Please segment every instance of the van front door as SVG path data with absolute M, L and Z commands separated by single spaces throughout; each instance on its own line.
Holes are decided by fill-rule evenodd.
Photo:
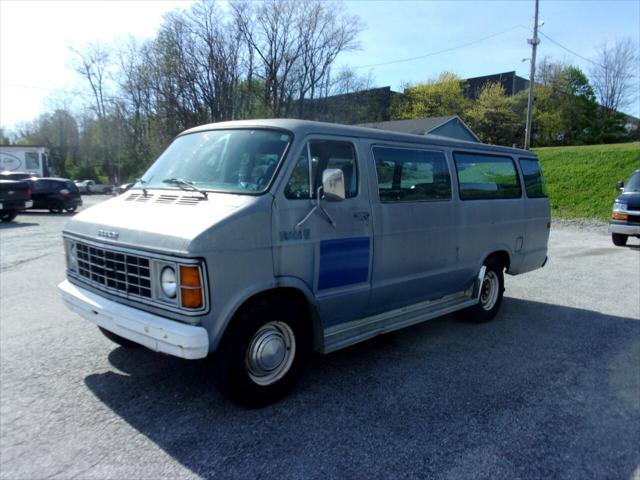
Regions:
M 288 277 L 303 281 L 315 296 L 320 312 L 324 328 L 364 316 L 369 301 L 372 246 L 372 231 L 370 206 L 366 180 L 366 172 L 359 159 L 357 139 L 347 139 L 343 137 L 314 136 L 307 139 L 296 153 L 295 166 L 288 172 L 285 187 L 278 192 L 274 201 L 273 220 L 274 269 L 277 277 Z M 308 215 L 317 203 L 316 196 L 322 184 L 322 172 L 327 169 L 342 169 L 345 182 L 345 199 L 341 201 L 321 200 L 320 205 L 312 214 Z

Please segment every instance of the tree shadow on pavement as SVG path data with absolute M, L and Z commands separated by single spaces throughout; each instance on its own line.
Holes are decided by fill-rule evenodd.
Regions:
M 251 478 L 260 476 L 284 478 L 395 478 L 399 477 L 480 478 L 630 478 L 640 461 L 640 321 L 578 309 L 505 297 L 501 312 L 493 322 L 479 325 L 468 324 L 449 316 L 377 338 L 327 356 L 316 355 L 297 389 L 281 402 L 260 410 L 244 410 L 220 396 L 211 381 L 212 361 L 186 361 L 140 349 L 115 348 L 108 359 L 117 370 L 86 376 L 85 383 L 104 404 L 187 468 L 202 477 Z

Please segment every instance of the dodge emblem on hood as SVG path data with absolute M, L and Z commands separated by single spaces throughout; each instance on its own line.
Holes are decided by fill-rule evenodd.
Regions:
M 119 233 L 117 232 L 100 229 L 99 231 L 98 229 L 98 236 L 109 239 L 113 240 L 117 240 L 119 236 Z

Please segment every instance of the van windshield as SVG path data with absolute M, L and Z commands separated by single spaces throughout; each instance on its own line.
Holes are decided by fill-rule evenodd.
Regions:
M 640 170 L 631 175 L 624 187 L 624 192 L 627 193 L 636 192 L 640 192 Z
M 264 129 L 231 129 L 204 131 L 180 136 L 168 147 L 136 184 L 134 188 L 192 189 L 189 184 L 198 189 L 229 193 L 261 193 L 267 189 L 279 163 L 291 141 L 291 135 L 280 131 Z

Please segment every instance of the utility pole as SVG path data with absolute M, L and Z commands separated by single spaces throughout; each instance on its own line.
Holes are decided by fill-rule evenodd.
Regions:
M 527 113 L 524 148 L 528 150 L 530 147 L 532 120 L 532 111 L 534 90 L 535 70 L 536 56 L 537 46 L 540 42 L 538 35 L 538 22 L 539 0 L 534 0 L 535 4 L 534 24 L 533 33 L 533 39 L 528 39 L 528 43 L 532 45 L 532 53 L 530 63 L 530 69 L 529 86 L 527 108 Z

